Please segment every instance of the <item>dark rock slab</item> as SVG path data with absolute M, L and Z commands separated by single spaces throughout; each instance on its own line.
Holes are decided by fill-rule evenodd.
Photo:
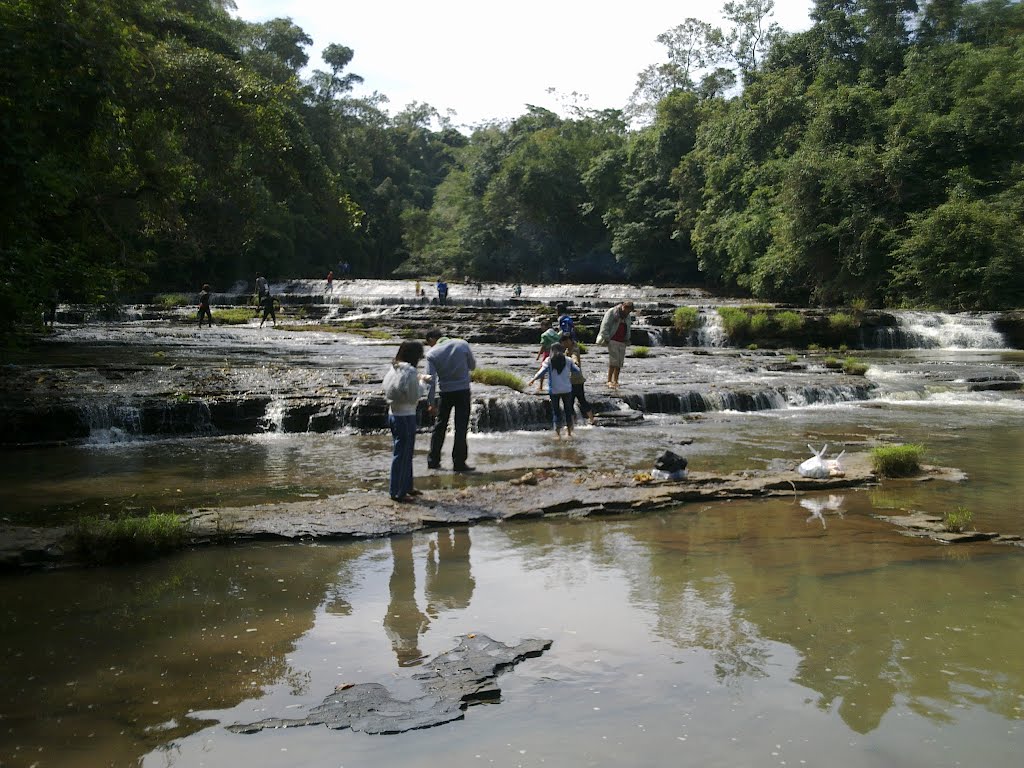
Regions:
M 436 657 L 425 664 L 426 671 L 412 676 L 424 688 L 424 695 L 407 700 L 396 699 L 385 686 L 377 683 L 366 683 L 340 687 L 302 719 L 268 719 L 249 724 L 235 724 L 227 727 L 232 732 L 249 734 L 268 729 L 321 725 L 338 730 L 347 728 L 371 734 L 394 734 L 436 726 L 463 718 L 465 709 L 470 705 L 500 699 L 497 675 L 527 658 L 538 656 L 551 647 L 552 640 L 527 639 L 514 646 L 505 645 L 485 635 L 471 633 L 461 637 L 457 647 Z
M 1024 545 L 1021 536 L 994 532 L 966 531 L 955 532 L 946 530 L 942 517 L 919 512 L 914 512 L 909 514 L 888 516 L 880 515 L 876 517 L 900 528 L 900 533 L 913 538 L 926 538 L 944 544 L 958 544 L 985 541 L 1020 546 Z

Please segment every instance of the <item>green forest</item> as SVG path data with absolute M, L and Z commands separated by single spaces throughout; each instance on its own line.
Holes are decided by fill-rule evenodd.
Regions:
M 665 57 L 637 75 L 636 92 L 620 110 L 567 109 L 564 115 L 530 106 L 516 119 L 463 128 L 429 104 L 412 104 L 390 114 L 384 95 L 356 98 L 358 53 L 339 41 L 322 49 L 326 70 L 309 70 L 311 38 L 288 18 L 253 24 L 234 17 L 231 0 L 0 0 L 4 185 L 0 189 L 0 292 L 6 326 L 33 319 L 47 299 L 111 304 L 148 292 L 226 288 L 261 271 L 275 279 L 321 276 L 344 260 L 358 277 L 415 276 L 525 281 L 626 281 L 701 286 L 720 293 L 799 304 L 996 309 L 1024 306 L 1024 10 L 1012 0 L 816 0 L 807 31 L 786 34 L 772 21 L 772 0 L 736 0 L 723 5 L 723 28 L 690 18 L 658 37 Z

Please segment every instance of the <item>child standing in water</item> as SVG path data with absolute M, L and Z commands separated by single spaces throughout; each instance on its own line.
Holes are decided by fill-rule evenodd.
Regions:
M 547 376 L 549 380 L 549 394 L 551 401 L 553 425 L 558 439 L 562 440 L 562 425 L 565 424 L 569 438 L 573 437 L 574 419 L 573 414 L 571 377 L 573 373 L 580 374 L 582 373 L 577 365 L 566 358 L 564 347 L 558 342 L 550 347 L 550 355 L 528 384 Z

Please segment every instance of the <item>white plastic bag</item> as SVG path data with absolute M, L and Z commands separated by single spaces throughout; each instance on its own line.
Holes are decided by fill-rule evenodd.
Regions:
M 801 476 L 816 479 L 823 479 L 831 477 L 842 477 L 845 473 L 841 468 L 840 460 L 845 453 L 845 449 L 832 460 L 824 458 L 828 448 L 826 443 L 820 451 L 816 451 L 811 445 L 806 446 L 815 455 L 800 464 L 797 470 Z

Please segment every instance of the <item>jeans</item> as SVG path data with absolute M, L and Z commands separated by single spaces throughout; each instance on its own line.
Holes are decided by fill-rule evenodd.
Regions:
M 470 389 L 440 393 L 437 420 L 433 429 L 428 457 L 428 465 L 440 465 L 440 457 L 452 408 L 455 410 L 454 435 L 454 443 L 452 451 L 453 464 L 456 469 L 465 466 L 468 455 L 467 437 L 471 403 Z
M 551 401 L 553 424 L 555 429 L 561 428 L 563 421 L 571 429 L 574 423 L 573 416 L 573 396 L 571 392 L 569 393 L 556 394 L 552 393 L 549 396 Z
M 388 421 L 393 437 L 393 455 L 391 465 L 389 494 L 393 498 L 400 498 L 408 494 L 413 488 L 413 457 L 415 442 L 417 422 L 415 415 L 399 416 L 389 415 Z
M 582 383 L 572 385 L 572 394 L 576 402 L 579 405 L 581 414 L 586 418 L 593 410 L 586 397 L 583 383 Z

